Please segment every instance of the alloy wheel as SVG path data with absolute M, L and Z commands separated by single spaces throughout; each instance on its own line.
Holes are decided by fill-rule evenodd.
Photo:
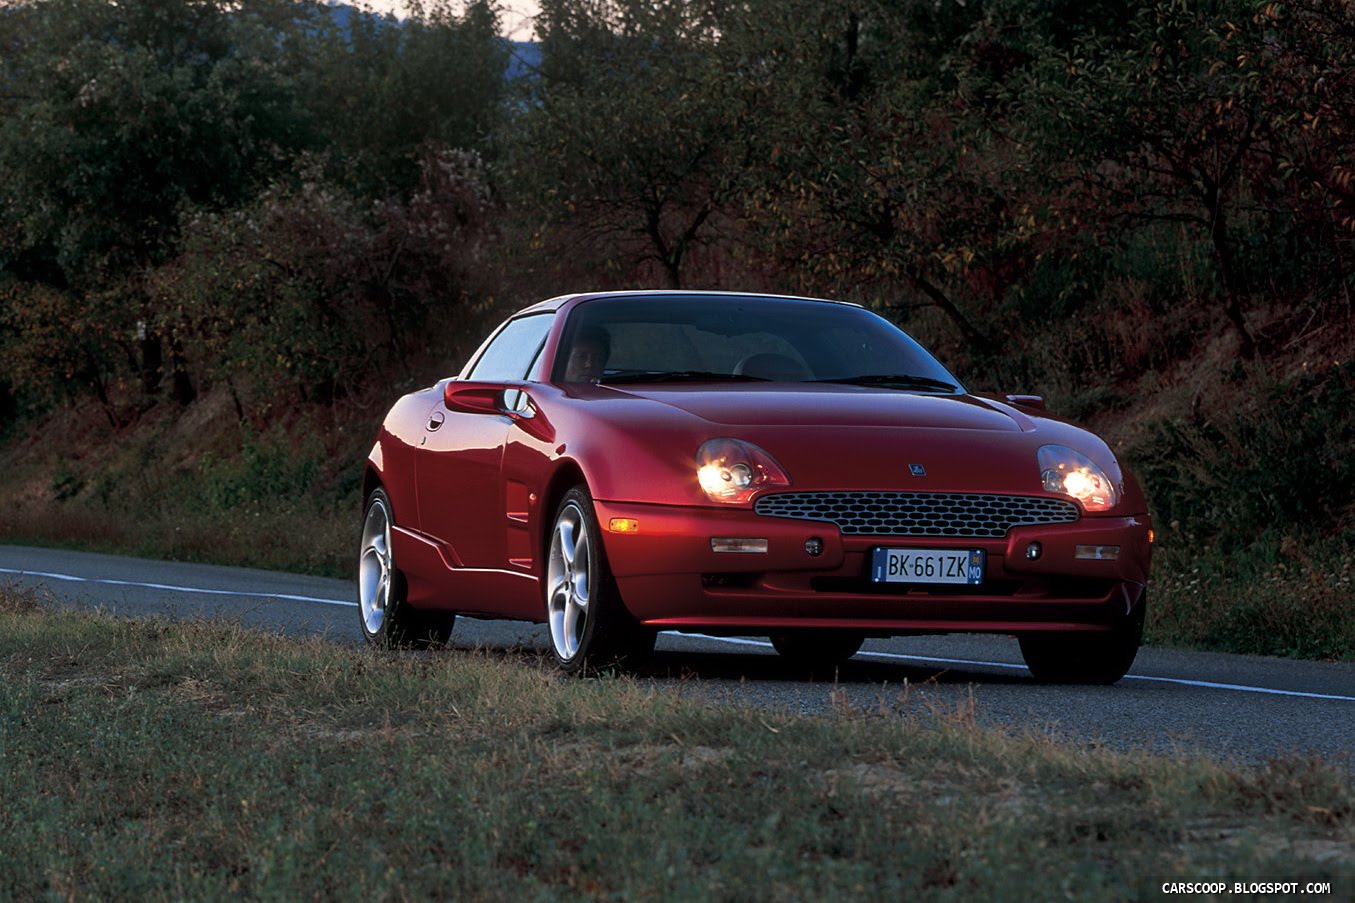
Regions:
M 383 499 L 377 497 L 371 503 L 363 526 L 359 567 L 359 591 L 362 621 L 368 634 L 373 637 L 379 634 L 385 621 L 391 595 L 392 577 L 392 558 L 390 548 L 390 516 Z
M 561 510 L 553 531 L 547 575 L 547 603 L 550 632 L 556 653 L 562 661 L 571 660 L 579 651 L 589 615 L 589 605 L 592 593 L 591 576 L 592 552 L 582 511 L 577 504 L 571 503 Z

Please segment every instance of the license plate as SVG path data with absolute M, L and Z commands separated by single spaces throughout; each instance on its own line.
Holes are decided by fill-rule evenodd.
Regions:
M 877 583 L 898 583 L 980 585 L 983 581 L 985 561 L 984 550 L 947 550 L 877 547 L 872 550 L 871 579 Z

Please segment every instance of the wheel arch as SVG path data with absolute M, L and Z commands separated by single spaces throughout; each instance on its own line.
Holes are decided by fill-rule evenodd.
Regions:
M 537 565 L 538 577 L 544 581 L 546 565 L 550 547 L 550 533 L 554 526 L 554 514 L 564 495 L 573 487 L 581 484 L 587 487 L 588 481 L 580 465 L 574 459 L 562 459 L 551 476 L 541 495 L 540 514 L 535 537 L 537 544 L 535 559 Z
M 365 464 L 362 485 L 361 503 L 364 509 L 373 492 L 379 488 L 384 488 L 383 478 L 373 463 L 369 461 Z

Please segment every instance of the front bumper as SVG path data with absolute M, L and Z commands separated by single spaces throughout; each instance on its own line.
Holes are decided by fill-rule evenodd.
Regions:
M 1074 523 L 1015 527 L 1001 540 L 886 536 L 843 536 L 833 523 L 761 516 L 750 510 L 668 506 L 595 501 L 609 563 L 626 606 L 641 622 L 657 628 L 729 632 L 752 632 L 799 628 L 841 628 L 879 634 L 961 632 L 1099 631 L 1109 629 L 1124 619 L 1141 600 L 1147 581 L 1151 554 L 1149 517 L 1085 517 Z M 981 586 L 938 586 L 872 583 L 868 577 L 871 549 L 880 546 L 938 549 L 982 549 L 986 554 L 984 581 Z M 767 539 L 766 553 L 712 552 L 712 537 Z M 1075 559 L 1077 545 L 1120 546 L 1116 560 Z M 638 521 L 636 532 L 611 532 L 613 517 Z M 1043 549 L 1036 560 L 1026 558 L 1026 547 L 1037 540 Z M 822 542 L 822 552 L 814 557 L 805 547 L 812 538 Z

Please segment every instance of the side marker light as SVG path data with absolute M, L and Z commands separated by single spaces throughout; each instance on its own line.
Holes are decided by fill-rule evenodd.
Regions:
M 629 518 L 611 518 L 609 524 L 610 531 L 616 533 L 638 533 L 638 520 Z

